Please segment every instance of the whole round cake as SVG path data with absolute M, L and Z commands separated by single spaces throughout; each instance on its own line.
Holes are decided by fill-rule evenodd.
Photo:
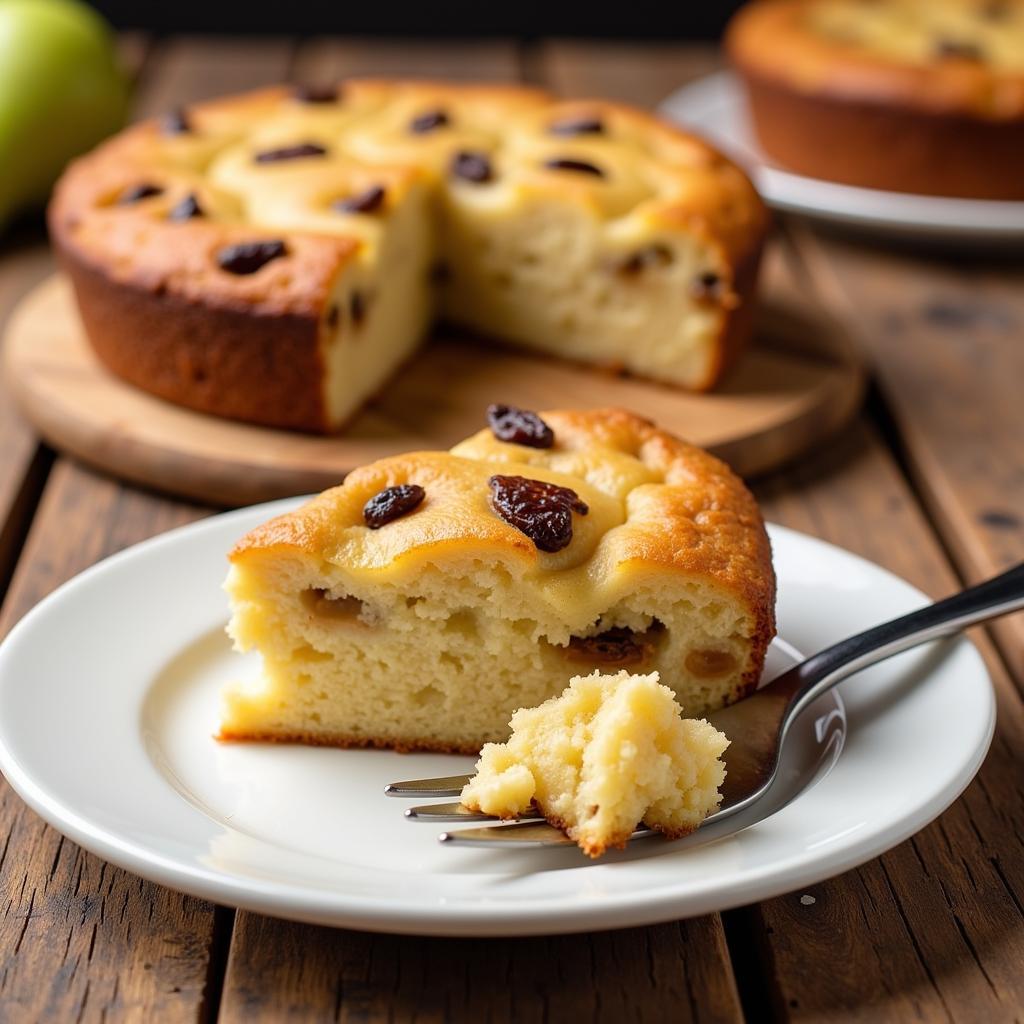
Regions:
M 328 89 L 275 88 L 205 103 L 129 128 L 71 166 L 54 192 L 49 219 L 56 250 L 72 281 L 86 332 L 98 356 L 114 373 L 166 399 L 218 415 L 287 428 L 326 432 L 342 427 L 416 349 L 436 316 L 560 358 L 622 370 L 689 389 L 710 389 L 734 359 L 749 333 L 758 260 L 767 222 L 765 209 L 742 171 L 704 143 L 636 109 L 601 101 L 560 102 L 538 89 L 362 79 Z
M 257 650 L 263 659 L 263 677 L 228 687 L 221 737 L 470 752 L 507 737 L 512 713 L 561 693 L 570 677 L 596 669 L 659 674 L 689 715 L 699 715 L 749 694 L 757 685 L 774 628 L 775 583 L 768 538 L 753 496 L 722 462 L 627 412 L 610 410 L 534 413 L 492 405 L 489 427 L 446 452 L 416 452 L 384 459 L 351 472 L 342 484 L 248 534 L 233 551 L 227 585 L 233 611 L 229 632 L 240 650 Z
M 734 17 L 727 34 L 727 49 L 746 86 L 753 125 L 761 147 L 769 157 L 800 173 L 848 184 L 922 194 L 993 199 L 1024 199 L 1024 0 L 762 0 L 746 6 Z

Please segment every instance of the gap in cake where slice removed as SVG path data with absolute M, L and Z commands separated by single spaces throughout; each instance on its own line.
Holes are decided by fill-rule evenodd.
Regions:
M 743 697 L 756 687 L 774 628 L 775 582 L 765 527 L 751 494 L 723 463 L 633 414 L 615 409 L 532 413 L 496 405 L 489 410 L 491 425 L 447 452 L 413 452 L 354 470 L 342 484 L 249 533 L 233 550 L 226 587 L 233 607 L 229 631 L 239 650 L 258 650 L 264 666 L 261 680 L 227 689 L 221 738 L 478 753 L 484 743 L 505 741 L 512 714 L 562 693 L 568 677 L 597 669 L 657 673 L 690 715 L 700 715 Z

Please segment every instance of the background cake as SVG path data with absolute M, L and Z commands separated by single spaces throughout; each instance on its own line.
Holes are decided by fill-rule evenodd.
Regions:
M 240 649 L 260 651 L 264 667 L 263 678 L 229 688 L 221 732 L 223 738 L 477 752 L 484 742 L 505 739 L 511 714 L 562 692 L 569 677 L 596 668 L 658 673 L 690 715 L 698 715 L 738 699 L 756 687 L 774 628 L 775 583 L 766 533 L 753 497 L 722 462 L 629 413 L 613 410 L 533 414 L 492 406 L 491 426 L 447 452 L 421 452 L 385 459 L 352 472 L 342 485 L 247 535 L 233 552 L 227 585 L 234 613 L 228 630 Z
M 861 186 L 927 194 L 994 199 L 1024 199 L 1024 2 L 1018 0 L 764 0 L 744 6 L 731 23 L 726 40 L 727 50 L 746 85 L 754 129 L 765 153 L 782 165 L 808 175 Z
M 437 315 L 520 346 L 693 389 L 711 388 L 732 362 L 750 331 L 752 297 L 767 214 L 744 174 L 706 144 L 638 110 L 602 101 L 564 102 L 527 88 L 392 81 L 352 81 L 328 90 L 277 88 L 203 104 L 130 128 L 71 166 L 58 186 L 49 212 L 52 238 L 73 283 L 85 329 L 99 357 L 116 374 L 165 398 L 208 412 L 275 426 L 323 432 L 341 427 L 414 350 Z

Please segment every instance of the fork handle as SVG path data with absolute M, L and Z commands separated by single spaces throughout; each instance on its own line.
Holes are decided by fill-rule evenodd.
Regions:
M 845 639 L 808 658 L 788 674 L 792 676 L 792 690 L 787 717 L 790 721 L 805 707 L 840 681 L 869 666 L 928 641 L 957 633 L 972 625 L 1024 608 L 1024 561 L 998 576 L 964 590 L 954 595 Z

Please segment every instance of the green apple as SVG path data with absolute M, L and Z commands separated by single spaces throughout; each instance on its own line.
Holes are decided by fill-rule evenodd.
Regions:
M 112 33 L 96 11 L 77 0 L 0 0 L 0 226 L 19 210 L 42 204 L 66 163 L 121 126 L 127 113 L 128 81 L 118 65 Z

